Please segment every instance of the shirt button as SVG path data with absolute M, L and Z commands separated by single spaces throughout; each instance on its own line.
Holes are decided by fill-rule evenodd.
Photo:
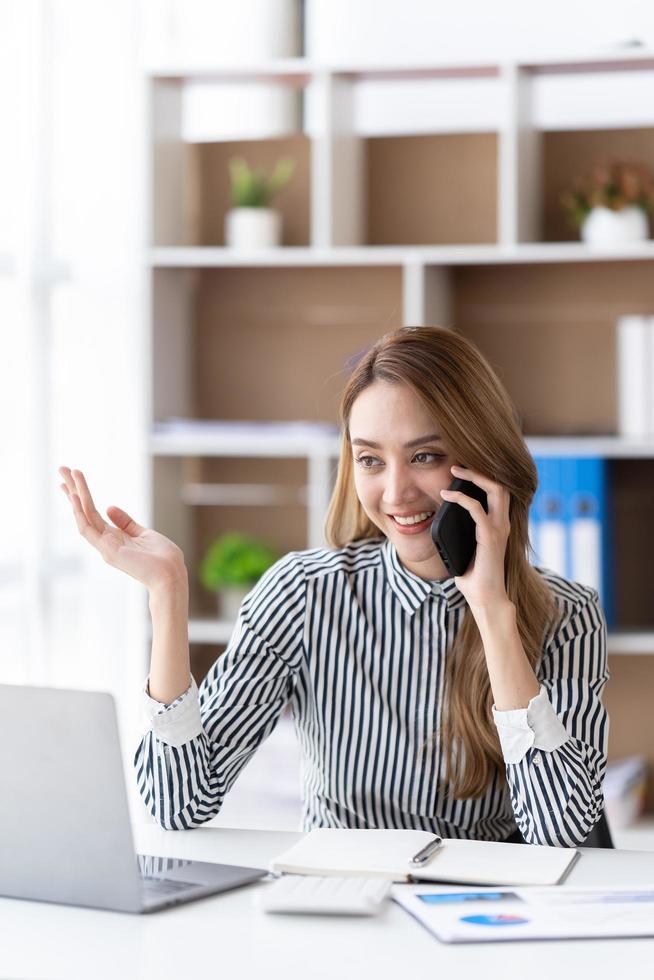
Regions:
M 535 752 L 532 758 L 532 761 L 534 765 L 540 765 L 541 761 L 541 756 L 539 752 Z

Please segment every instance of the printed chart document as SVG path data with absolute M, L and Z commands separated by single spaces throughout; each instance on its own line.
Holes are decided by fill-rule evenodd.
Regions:
M 395 885 L 391 897 L 443 943 L 502 942 L 524 940 L 639 937 L 654 936 L 654 888 L 600 887 L 577 887 L 494 889 L 465 889 L 426 885 Z
M 446 839 L 426 865 L 411 866 L 411 858 L 434 839 L 434 835 L 426 831 L 360 829 L 315 829 L 270 864 L 270 871 L 299 874 L 380 876 L 397 882 L 414 880 L 443 881 L 467 884 L 522 885 L 551 885 L 561 881 L 578 856 L 578 850 L 543 846 Z

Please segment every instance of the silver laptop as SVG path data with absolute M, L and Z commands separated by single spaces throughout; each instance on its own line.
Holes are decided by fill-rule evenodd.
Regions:
M 114 699 L 110 694 L 0 684 L 0 896 L 46 901 L 138 913 L 148 912 L 231 889 L 255 881 L 268 873 L 262 869 L 135 855 L 124 777 Z

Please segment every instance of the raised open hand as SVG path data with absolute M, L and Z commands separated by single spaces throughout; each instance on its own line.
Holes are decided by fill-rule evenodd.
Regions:
M 61 487 L 71 503 L 75 519 L 80 533 L 102 556 L 107 563 L 127 573 L 151 590 L 174 583 L 185 573 L 184 556 L 180 548 L 164 536 L 135 522 L 124 510 L 114 506 L 107 508 L 107 514 L 112 524 L 107 523 L 96 509 L 85 478 L 82 471 L 61 467 L 59 472 L 64 481 Z

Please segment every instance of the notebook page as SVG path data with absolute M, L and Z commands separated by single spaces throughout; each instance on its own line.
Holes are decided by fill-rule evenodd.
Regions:
M 433 839 L 435 835 L 429 832 L 397 829 L 384 830 L 328 829 L 316 829 L 309 833 L 295 845 L 271 863 L 269 870 L 279 872 L 354 875 L 379 875 L 399 881 L 406 879 L 410 871 L 404 869 L 411 857 Z
M 422 880 L 453 881 L 461 883 L 497 885 L 545 885 L 556 884 L 579 855 L 575 849 L 533 845 L 528 845 L 448 839 L 423 869 L 411 873 Z

